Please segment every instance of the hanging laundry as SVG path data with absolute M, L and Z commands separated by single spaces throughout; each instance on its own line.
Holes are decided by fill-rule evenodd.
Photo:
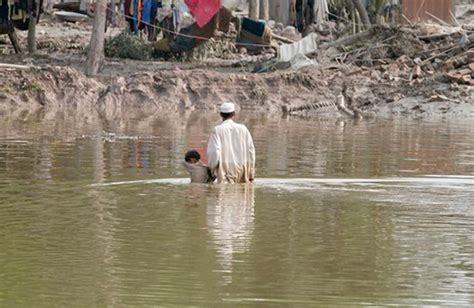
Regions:
M 185 3 L 180 2 L 178 5 L 178 7 L 179 11 L 183 14 L 189 12 L 189 9 Z
M 126 19 L 129 23 L 130 25 L 130 29 L 132 33 L 136 33 L 139 30 L 143 30 L 145 27 L 145 23 L 141 21 L 143 21 L 143 4 L 142 0 L 129 0 L 131 1 L 125 0 L 125 15 L 127 15 Z M 127 9 L 128 7 L 129 11 L 127 13 Z M 151 5 L 147 8 L 151 7 Z
M 10 6 L 10 19 L 13 20 L 25 22 L 28 17 L 28 4 L 27 0 L 15 0 L 13 6 Z
M 9 20 L 9 8 L 8 1 L 6 0 L 0 0 L 0 25 L 8 24 Z
M 319 25 L 323 24 L 328 18 L 329 9 L 327 0 L 320 0 L 315 3 L 314 8 L 315 22 Z
M 175 31 L 179 31 L 179 26 L 181 22 L 181 18 L 182 19 L 180 10 L 173 4 L 171 5 L 172 9 L 173 23 Z
M 136 32 L 139 28 L 141 23 L 142 5 L 142 1 L 140 0 L 134 0 L 134 14 L 135 30 Z
M 142 22 L 143 22 L 147 24 L 151 22 L 151 12 L 153 5 L 154 0 L 143 0 L 142 11 Z
M 151 13 L 151 18 L 153 22 L 156 19 L 159 8 L 160 10 L 163 6 L 163 5 L 162 1 L 154 0 L 152 4 Z
M 315 0 L 308 0 L 306 1 L 305 2 L 304 15 L 305 23 L 305 27 L 304 32 L 306 31 L 308 27 L 314 23 L 315 19 Z
M 143 8 L 142 4 L 142 0 L 138 0 L 137 9 L 138 7 L 137 12 L 137 17 L 138 27 L 140 26 L 142 19 L 142 12 Z
M 211 20 L 222 7 L 222 0 L 185 0 L 185 4 L 187 5 L 194 17 L 198 26 L 202 28 L 204 26 Z
M 296 0 L 295 6 L 296 12 L 296 21 L 295 25 L 299 32 L 302 33 L 303 33 L 305 26 L 305 20 L 304 18 L 305 14 L 305 10 L 304 1 L 302 0 Z
M 181 29 L 180 34 L 176 38 L 174 42 L 172 42 L 171 47 L 172 52 L 177 53 L 185 52 L 189 51 L 198 46 L 204 42 L 209 38 L 213 37 L 218 26 L 219 14 L 216 14 L 209 22 L 202 27 L 198 26 L 197 22 L 187 27 Z
M 38 23 L 41 11 L 37 15 L 36 10 L 37 6 L 42 7 L 42 0 L 39 0 L 37 4 L 36 1 L 31 2 L 30 4 L 28 0 L 0 0 L 0 25 L 7 25 L 7 27 L 11 25 L 17 29 L 23 31 L 28 30 L 30 12 L 32 12 L 35 19 Z
M 132 8 L 133 1 L 131 0 L 125 0 L 124 3 L 124 13 L 126 21 L 129 23 L 130 31 L 132 32 L 136 31 L 134 30 L 133 11 L 133 6 Z
M 158 22 L 157 15 L 158 9 L 162 7 L 162 1 L 152 0 L 150 11 L 150 23 L 146 25 L 148 26 L 146 27 L 148 34 L 148 40 L 151 41 L 156 41 L 159 31 L 160 30 L 156 27 L 158 26 Z

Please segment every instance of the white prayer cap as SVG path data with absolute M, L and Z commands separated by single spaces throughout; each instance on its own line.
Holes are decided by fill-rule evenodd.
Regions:
M 230 102 L 224 102 L 220 107 L 220 112 L 223 113 L 230 113 L 235 112 L 235 104 Z

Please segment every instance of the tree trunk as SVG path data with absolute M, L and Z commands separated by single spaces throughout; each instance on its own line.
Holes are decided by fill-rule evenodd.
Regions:
M 32 54 L 36 52 L 37 51 L 36 36 L 36 28 L 37 18 L 39 11 L 39 4 L 35 3 L 35 0 L 31 0 L 33 1 L 29 1 L 28 9 L 29 11 L 29 18 L 28 31 L 27 40 L 28 48 L 28 52 Z
M 36 36 L 36 17 L 31 13 L 30 12 L 29 17 L 28 32 L 27 41 L 28 49 L 28 53 L 33 54 L 37 51 Z
M 366 29 L 372 28 L 371 27 L 371 23 L 366 9 L 361 2 L 361 0 L 352 0 L 354 6 L 359 14 L 360 17 Z
M 10 39 L 15 51 L 17 54 L 21 54 L 22 52 L 21 48 L 19 44 L 15 29 L 12 27 L 10 31 L 9 30 L 8 35 Z
M 110 22 L 112 23 L 112 27 L 116 27 L 116 0 L 111 0 L 111 18 Z
M 260 6 L 259 2 L 261 1 L 257 0 L 249 0 L 249 17 L 253 19 L 258 19 L 259 17 L 259 10 Z
M 260 19 L 267 20 L 269 20 L 269 0 L 260 0 Z
M 97 74 L 104 56 L 103 54 L 104 44 L 105 29 L 107 0 L 97 0 L 95 4 L 94 16 L 94 20 L 89 49 L 87 57 L 86 68 L 85 72 L 87 76 L 92 76 Z

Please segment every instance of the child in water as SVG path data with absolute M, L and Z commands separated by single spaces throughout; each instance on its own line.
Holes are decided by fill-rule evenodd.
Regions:
M 185 161 L 183 164 L 186 169 L 190 174 L 191 179 L 191 183 L 210 183 L 214 182 L 215 178 L 211 173 L 210 169 L 201 161 L 201 157 L 198 151 L 194 150 L 189 150 L 185 155 Z

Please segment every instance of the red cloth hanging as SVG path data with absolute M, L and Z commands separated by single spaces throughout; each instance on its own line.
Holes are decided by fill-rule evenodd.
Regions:
M 199 27 L 205 26 L 215 15 L 221 9 L 222 5 L 222 0 L 185 0 L 185 4 L 186 4 L 193 15 Z

